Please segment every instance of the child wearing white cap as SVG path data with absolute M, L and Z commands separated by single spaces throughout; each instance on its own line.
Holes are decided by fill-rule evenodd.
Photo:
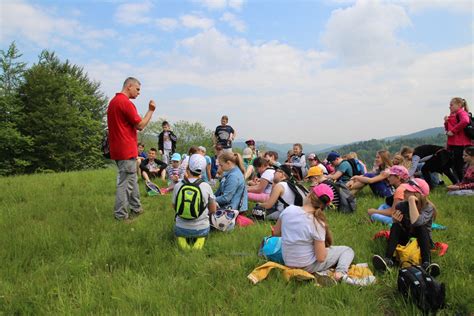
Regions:
M 210 229 L 209 215 L 216 211 L 215 197 L 211 187 L 208 183 L 202 181 L 201 175 L 206 169 L 206 162 L 204 157 L 199 154 L 194 154 L 189 157 L 188 164 L 184 178 L 175 185 L 173 192 L 172 202 L 177 214 L 174 232 L 177 238 L 179 247 L 183 249 L 202 249 Z

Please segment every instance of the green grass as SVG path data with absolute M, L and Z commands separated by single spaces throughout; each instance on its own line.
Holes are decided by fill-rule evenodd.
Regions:
M 276 270 L 265 281 L 253 286 L 245 277 L 255 268 L 265 262 L 255 254 L 263 236 L 270 235 L 270 223 L 262 223 L 227 233 L 212 233 L 202 251 L 185 253 L 177 249 L 172 233 L 174 213 L 170 206 L 170 196 L 145 197 L 141 181 L 142 202 L 146 212 L 130 225 L 114 220 L 113 213 L 116 173 L 112 168 L 106 170 L 0 178 L 0 314 L 258 314 L 352 314 L 365 315 L 369 314 L 408 315 L 419 313 L 416 307 L 404 301 L 396 291 L 396 272 L 378 277 L 377 284 L 362 288 L 342 284 L 332 288 L 317 288 L 312 283 L 292 282 L 286 283 Z M 447 256 L 433 259 L 442 266 L 442 274 L 438 279 L 447 285 L 447 306 L 441 315 L 468 314 L 474 312 L 474 302 L 472 237 L 474 220 L 474 197 L 449 197 L 439 188 L 431 196 L 439 211 L 437 222 L 448 226 L 448 231 L 434 231 L 434 240 L 450 243 Z M 356 252 L 355 262 L 370 262 L 373 253 L 383 253 L 385 242 L 381 240 L 372 241 L 371 237 L 384 226 L 368 223 L 365 209 L 379 205 L 382 200 L 374 197 L 365 189 L 358 199 L 358 212 L 350 215 L 329 212 L 328 217 L 334 235 L 335 245 L 350 245 Z

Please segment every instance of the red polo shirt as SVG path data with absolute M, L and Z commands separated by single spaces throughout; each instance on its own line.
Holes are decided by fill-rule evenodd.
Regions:
M 136 126 L 142 119 L 138 114 L 135 105 L 131 102 L 127 96 L 122 93 L 117 93 L 114 98 L 110 102 L 107 111 L 107 121 L 109 133 L 109 142 L 111 159 L 116 160 L 126 160 L 138 157 L 137 141 L 138 143 Z

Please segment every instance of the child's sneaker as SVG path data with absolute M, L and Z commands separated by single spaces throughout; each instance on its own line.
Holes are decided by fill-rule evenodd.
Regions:
M 337 285 L 337 281 L 332 277 L 327 274 L 320 272 L 315 272 L 314 275 L 316 279 L 316 283 L 320 286 L 325 287 L 331 287 Z
M 439 276 L 441 272 L 440 267 L 439 265 L 435 263 L 430 263 L 426 262 L 422 264 L 422 266 L 424 269 L 430 276 L 435 277 Z
M 372 262 L 375 270 L 379 271 L 384 272 L 388 270 L 392 267 L 394 266 L 394 264 L 392 260 L 388 258 L 382 258 L 382 257 L 378 255 L 374 255 L 372 259 Z
M 376 280 L 375 276 L 372 275 L 361 278 L 352 278 L 347 275 L 344 275 L 341 279 L 342 282 L 352 285 L 361 286 L 366 286 L 375 283 Z

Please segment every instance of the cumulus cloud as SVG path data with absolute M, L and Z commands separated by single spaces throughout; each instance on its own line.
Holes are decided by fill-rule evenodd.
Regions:
M 329 19 L 321 39 L 326 48 L 340 60 L 345 63 L 350 64 L 359 64 L 376 62 L 399 61 L 403 60 L 412 54 L 410 47 L 396 36 L 399 29 L 411 26 L 411 21 L 403 7 L 397 5 L 389 4 L 373 1 L 358 1 L 355 5 L 347 8 L 334 10 Z
M 244 2 L 243 0 L 193 0 L 193 2 L 197 3 L 211 10 L 221 10 L 229 8 L 236 10 L 241 10 L 242 7 Z
M 219 118 L 224 112 L 229 115 L 233 126 L 242 138 L 255 137 L 255 126 L 261 126 L 261 117 L 265 117 L 265 128 L 258 128 L 258 139 L 281 142 L 340 143 L 356 140 L 396 135 L 441 125 L 450 97 L 457 95 L 473 100 L 473 80 L 472 45 L 445 51 L 414 55 L 402 65 L 396 63 L 376 64 L 365 63 L 342 67 L 324 67 L 333 56 L 325 51 L 304 50 L 276 41 L 253 43 L 243 38 L 227 36 L 213 27 L 183 40 L 172 52 L 162 52 L 160 62 L 152 62 L 136 69 L 129 65 L 97 66 L 91 67 L 95 77 L 103 82 L 115 82 L 108 94 L 113 95 L 121 83 L 116 80 L 133 74 L 143 81 L 142 97 L 136 101 L 140 112 L 145 112 L 148 99 L 153 98 L 159 99 L 158 115 L 202 122 L 211 129 L 217 124 Z M 319 130 L 333 130 L 331 134 L 319 139 L 317 134 L 308 133 L 309 127 L 315 127 Z M 334 129 L 334 120 L 314 120 L 322 113 L 333 113 L 339 127 Z M 193 87 L 192 92 L 185 89 L 177 93 L 169 92 L 183 86 Z M 284 127 L 292 123 L 292 131 L 289 135 Z
M 220 19 L 222 21 L 227 23 L 238 32 L 245 32 L 246 28 L 246 27 L 245 23 L 241 20 L 237 18 L 238 17 L 233 14 L 228 12 L 225 12 Z
M 125 3 L 118 6 L 115 13 L 115 17 L 118 23 L 127 25 L 146 24 L 151 22 L 151 18 L 149 17 L 149 13 L 153 5 L 151 2 L 145 2 L 141 3 Z
M 51 43 L 74 50 L 80 50 L 82 45 L 91 48 L 96 48 L 101 47 L 104 39 L 116 36 L 116 32 L 111 29 L 96 29 L 83 25 L 74 19 L 67 19 L 51 15 L 47 10 L 27 3 L 22 1 L 8 1 L 2 4 L 2 32 L 0 32 L 0 41 L 5 42 L 14 39 L 18 40 L 20 35 L 22 40 L 32 42 L 37 45 L 44 47 Z M 80 41 L 80 46 L 76 41 Z
M 177 20 L 173 18 L 160 18 L 155 21 L 157 27 L 165 31 L 171 31 L 177 28 L 179 24 L 178 20 Z
M 180 16 L 180 21 L 184 27 L 189 28 L 207 29 L 211 28 L 214 24 L 213 20 L 195 15 L 189 14 L 185 15 Z

